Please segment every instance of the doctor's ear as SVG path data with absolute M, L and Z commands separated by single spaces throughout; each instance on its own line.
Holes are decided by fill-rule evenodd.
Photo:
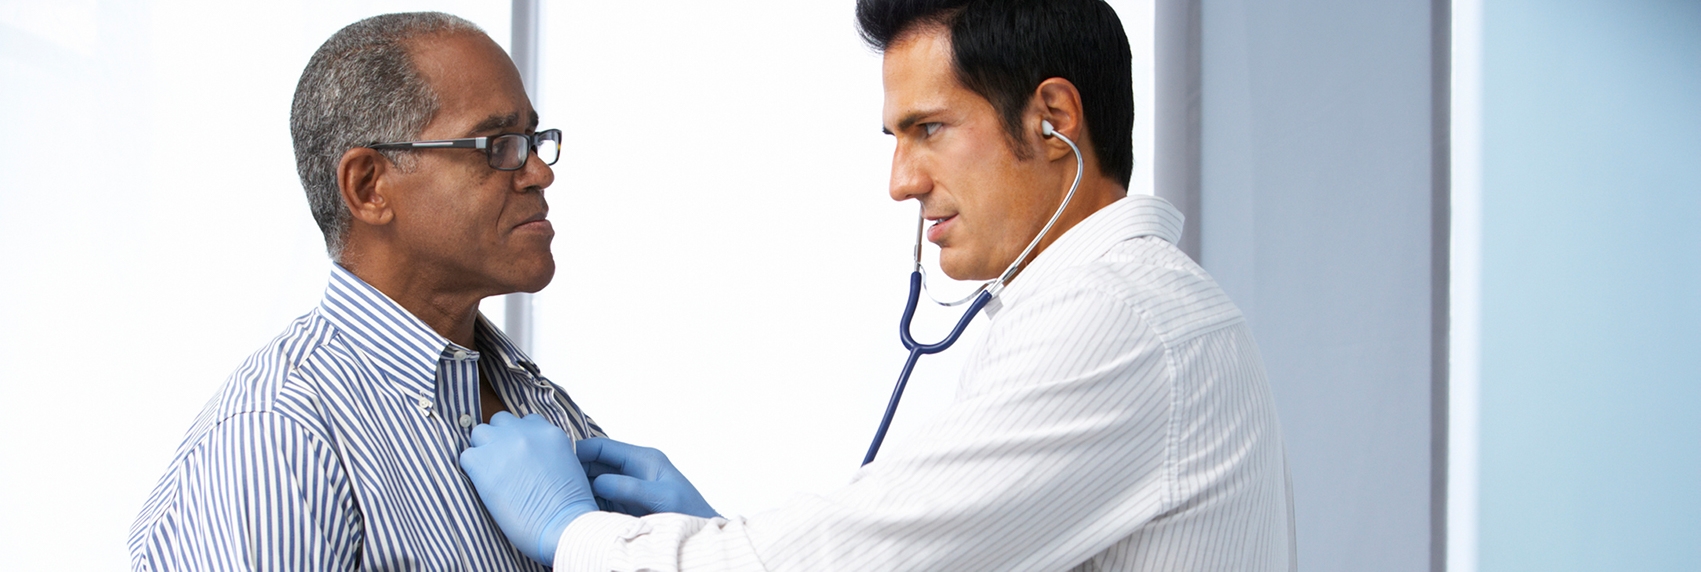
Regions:
M 392 190 L 389 178 L 399 173 L 392 162 L 378 151 L 363 147 L 357 147 L 345 152 L 338 165 L 336 179 L 344 203 L 354 220 L 368 225 L 379 226 L 387 224 L 395 218 L 389 196 Z
M 1056 132 L 1084 146 L 1085 127 L 1080 94 L 1076 87 L 1066 79 L 1053 77 L 1045 80 L 1037 87 L 1030 105 L 1038 113 L 1041 133 L 1046 156 L 1050 161 L 1073 155 L 1070 148 L 1063 142 L 1052 136 Z

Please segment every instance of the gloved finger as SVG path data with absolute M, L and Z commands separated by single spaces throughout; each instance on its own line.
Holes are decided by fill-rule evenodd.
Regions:
M 460 453 L 458 457 L 458 464 L 464 471 L 470 475 L 477 472 L 482 468 L 481 457 L 484 450 L 473 448 L 468 448 Z
M 601 449 L 608 443 L 616 443 L 613 440 L 605 437 L 594 437 L 580 440 L 575 443 L 575 452 L 581 463 L 589 463 L 598 462 L 598 459 L 601 455 Z
M 653 512 L 645 509 L 655 503 L 655 495 L 644 481 L 623 475 L 615 474 L 605 474 L 596 478 L 592 483 L 592 488 L 595 495 L 625 506 L 628 509 L 639 509 L 640 514 L 627 512 L 636 516 L 643 516 Z
M 507 411 L 500 411 L 493 415 L 489 423 L 490 425 L 499 426 L 503 426 L 512 423 L 517 422 L 519 419 Z
M 600 463 L 609 467 L 621 474 L 647 480 L 652 480 L 659 476 L 663 467 L 671 466 L 663 453 L 658 450 L 624 443 L 606 438 L 595 438 L 581 441 L 578 447 L 579 460 L 584 463 Z
M 594 480 L 597 477 L 604 474 L 619 474 L 619 471 L 614 468 L 599 462 L 582 463 L 588 479 Z
M 472 447 L 476 448 L 487 444 L 496 439 L 497 436 L 495 428 L 488 424 L 478 424 L 472 430 L 470 434 L 470 440 Z M 493 417 L 492 421 L 496 421 Z

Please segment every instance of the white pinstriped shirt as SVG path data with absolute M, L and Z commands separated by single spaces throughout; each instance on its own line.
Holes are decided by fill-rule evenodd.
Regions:
M 202 411 L 133 526 L 129 544 L 134 570 L 543 570 L 505 540 L 457 463 L 459 453 L 469 446 L 470 428 L 480 421 L 480 372 L 515 415 L 539 413 L 576 438 L 602 435 L 602 431 L 498 330 L 480 317 L 474 334 L 481 352 L 452 344 L 376 289 L 335 265 L 322 303 L 242 364 Z
M 1291 494 L 1281 435 L 1261 360 L 1243 316 L 1207 274 L 1172 244 L 1180 237 L 1181 215 L 1163 199 L 1132 195 L 1101 210 L 1073 228 L 1042 253 L 987 310 L 993 322 L 962 372 L 956 397 L 946 411 L 912 439 L 893 441 L 843 489 L 749 517 L 703 519 L 671 513 L 638 518 L 600 511 L 577 519 L 563 532 L 554 561 L 556 571 L 659 570 L 1081 571 L 1294 570 Z

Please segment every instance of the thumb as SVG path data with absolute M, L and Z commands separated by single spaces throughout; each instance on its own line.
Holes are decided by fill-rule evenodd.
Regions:
M 646 481 L 623 475 L 612 473 L 597 476 L 592 484 L 593 493 L 597 496 L 622 505 L 630 509 L 641 509 L 653 506 L 653 502 L 655 495 Z
M 468 448 L 461 453 L 458 457 L 458 464 L 468 476 L 475 479 L 475 487 L 477 483 L 475 477 L 480 476 L 483 468 L 478 457 L 482 451 L 476 448 Z
M 598 463 L 604 446 L 613 440 L 603 437 L 594 437 L 579 440 L 575 442 L 575 453 L 581 463 L 585 464 Z

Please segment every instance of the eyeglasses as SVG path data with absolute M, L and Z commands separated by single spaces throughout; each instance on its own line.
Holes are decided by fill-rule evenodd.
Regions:
M 504 171 L 514 171 L 523 169 L 533 149 L 546 165 L 554 165 L 559 158 L 560 152 L 561 130 L 550 129 L 530 135 L 518 133 L 504 133 L 496 136 L 442 140 L 382 143 L 366 146 L 373 149 L 405 149 L 449 148 L 482 149 L 487 156 L 489 167 Z

